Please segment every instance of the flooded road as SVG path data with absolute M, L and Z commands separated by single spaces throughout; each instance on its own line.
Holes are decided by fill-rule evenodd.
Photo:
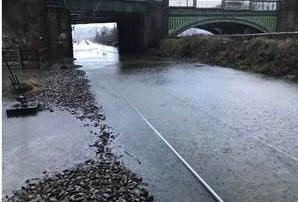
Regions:
M 77 54 L 77 64 L 83 65 L 83 69 L 87 72 L 94 93 L 106 112 L 108 121 L 120 134 L 118 141 L 121 148 L 116 149 L 123 155 L 130 168 L 141 174 L 151 187 L 152 193 L 157 201 L 210 201 L 210 196 L 173 153 L 162 141 L 143 118 L 147 120 L 207 182 L 225 201 L 263 201 L 298 201 L 298 118 L 298 84 L 231 69 L 204 65 L 154 59 L 134 58 L 119 60 L 116 49 L 109 47 L 109 54 L 103 54 L 96 58 L 87 58 L 83 55 Z

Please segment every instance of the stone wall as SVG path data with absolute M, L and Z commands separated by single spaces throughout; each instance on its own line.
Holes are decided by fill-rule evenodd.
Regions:
M 71 25 L 70 13 L 60 7 L 55 7 L 47 6 L 45 0 L 17 0 L 13 1 L 5 0 L 3 2 L 3 28 L 2 26 L 3 34 L 2 38 L 3 44 L 3 48 L 11 48 L 9 49 L 18 48 L 32 50 L 47 49 L 47 58 L 56 59 L 60 57 L 72 57 L 72 48 Z M 67 34 L 63 44 L 60 36 L 63 33 Z
M 68 11 L 62 7 L 52 6 L 48 6 L 47 9 L 47 24 L 48 30 L 49 44 L 50 54 L 53 59 L 61 57 L 61 56 L 66 57 L 73 57 L 72 42 L 72 35 L 71 20 L 69 11 Z M 65 38 L 61 37 L 65 34 Z
M 15 1 L 7 0 L 3 0 L 2 28 L 3 34 L 2 36 L 3 48 L 13 48 L 20 47 L 26 49 L 37 49 L 46 47 L 48 42 L 47 33 L 47 29 L 45 25 L 46 19 L 46 6 L 43 0 L 13 0 Z

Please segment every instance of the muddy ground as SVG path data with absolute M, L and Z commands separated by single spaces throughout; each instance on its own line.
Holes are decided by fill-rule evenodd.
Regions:
M 284 77 L 291 79 L 298 79 L 298 42 L 297 37 L 284 37 L 280 38 L 276 37 L 259 37 L 219 36 L 192 36 L 192 37 L 165 39 L 161 41 L 158 47 L 153 49 L 148 52 L 149 54 L 161 57 L 166 57 L 182 59 L 189 61 L 205 63 L 236 68 L 241 70 L 255 72 L 273 76 Z
M 41 76 L 32 78 L 30 82 L 26 82 L 31 91 L 25 93 L 26 97 L 29 101 L 37 99 L 40 104 L 40 110 L 47 110 L 51 111 L 60 110 L 66 110 L 80 120 L 84 120 L 90 122 L 85 127 L 92 127 L 91 132 L 97 137 L 97 141 L 89 147 L 96 148 L 96 157 L 71 168 L 65 168 L 65 170 L 59 173 L 49 173 L 45 171 L 43 178 L 28 179 L 25 185 L 18 190 L 14 191 L 11 196 L 5 196 L 4 201 L 104 201 L 115 201 L 119 202 L 134 201 L 152 201 L 154 197 L 149 194 L 147 188 L 147 184 L 142 182 L 142 178 L 138 177 L 124 166 L 116 155 L 111 151 L 110 144 L 113 139 L 117 136 L 111 128 L 104 122 L 105 116 L 102 110 L 89 90 L 89 82 L 86 77 L 85 72 L 75 69 L 68 69 L 64 70 L 54 70 L 42 72 Z M 7 87 L 5 92 L 9 91 Z

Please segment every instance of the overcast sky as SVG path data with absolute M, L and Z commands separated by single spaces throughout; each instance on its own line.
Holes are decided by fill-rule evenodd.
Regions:
M 73 24 L 74 28 L 72 32 L 72 36 L 75 41 L 79 41 L 85 39 L 91 40 L 92 39 L 96 36 L 96 32 L 102 33 L 100 31 L 103 26 L 107 27 L 111 29 L 115 26 L 116 26 L 116 23 L 97 23 L 95 24 L 80 24 L 74 25 Z
M 199 5 L 201 7 L 210 7 L 217 6 L 215 5 L 221 4 L 222 0 L 197 0 L 197 5 Z M 192 6 L 193 4 L 193 0 L 169 0 L 169 5 L 172 6 L 187 6 L 185 5 Z
M 96 23 L 92 24 L 78 24 L 73 26 L 76 28 L 85 28 L 89 29 L 90 27 L 90 29 L 101 28 L 104 26 L 111 28 L 112 28 L 117 24 L 115 23 Z

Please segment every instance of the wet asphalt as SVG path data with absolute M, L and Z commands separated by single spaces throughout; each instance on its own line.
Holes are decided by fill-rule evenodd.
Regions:
M 129 168 L 141 175 L 148 184 L 156 201 L 213 201 L 209 194 L 197 180 L 144 120 L 144 118 L 167 140 L 205 181 L 226 201 L 238 202 L 243 201 L 272 201 L 276 202 L 283 201 L 287 202 L 298 201 L 298 101 L 298 87 L 296 83 L 226 68 L 172 61 L 163 61 L 159 59 L 139 58 L 130 58 L 120 59 L 114 48 L 106 48 L 106 53 L 93 58 L 90 53 L 76 54 L 77 59 L 76 63 L 82 65 L 91 82 L 91 88 L 99 102 L 103 104 L 109 124 L 120 133 L 114 145 L 114 150 L 123 156 L 123 160 Z

